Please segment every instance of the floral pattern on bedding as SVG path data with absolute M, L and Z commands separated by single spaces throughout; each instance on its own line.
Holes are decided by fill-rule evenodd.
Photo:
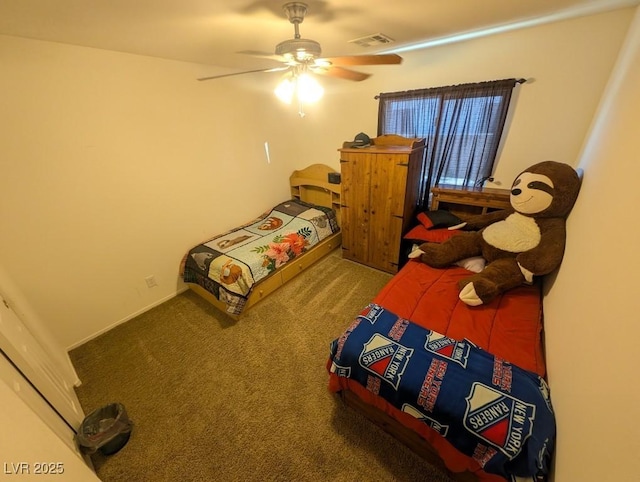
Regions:
M 308 228 L 303 228 L 298 232 L 289 234 L 285 236 L 280 235 L 275 237 L 268 245 L 258 246 L 253 250 L 263 256 L 263 265 L 267 270 L 270 273 L 286 263 L 288 261 L 303 253 L 309 245 L 308 239 L 311 235 L 311 230 Z

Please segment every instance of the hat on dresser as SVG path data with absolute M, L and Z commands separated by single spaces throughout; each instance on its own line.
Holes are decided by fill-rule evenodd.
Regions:
M 371 140 L 367 134 L 360 132 L 355 136 L 354 141 L 350 142 L 345 142 L 343 147 L 350 148 L 354 148 L 352 147 L 358 148 L 367 147 L 371 145 Z

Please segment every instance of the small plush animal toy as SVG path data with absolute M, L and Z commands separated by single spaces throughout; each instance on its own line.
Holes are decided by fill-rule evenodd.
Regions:
M 499 294 L 522 284 L 533 282 L 533 277 L 547 274 L 559 267 L 564 254 L 566 235 L 566 219 L 578 196 L 581 180 L 576 171 L 569 165 L 553 161 L 545 161 L 534 165 L 522 172 L 515 180 L 511 188 L 510 201 L 512 208 L 471 217 L 461 227 L 465 230 L 479 230 L 460 233 L 443 243 L 423 243 L 413 255 L 432 267 L 443 268 L 463 259 L 481 255 L 487 262 L 484 270 L 459 282 L 460 293 L 459 298 L 471 307 L 488 303 Z

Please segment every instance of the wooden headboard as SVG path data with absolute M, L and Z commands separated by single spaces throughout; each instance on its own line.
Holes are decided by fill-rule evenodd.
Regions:
M 339 224 L 341 223 L 340 214 L 340 202 L 341 188 L 340 184 L 329 183 L 328 178 L 329 173 L 336 173 L 338 172 L 324 164 L 313 164 L 304 169 L 294 171 L 290 177 L 290 182 L 291 194 L 293 198 L 306 202 L 334 209 Z

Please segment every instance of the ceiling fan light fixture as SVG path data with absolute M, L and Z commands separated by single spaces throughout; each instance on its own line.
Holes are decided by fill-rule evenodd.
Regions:
M 324 90 L 317 80 L 307 73 L 303 73 L 297 79 L 297 96 L 300 101 L 304 103 L 314 103 L 320 100 L 324 94 Z
M 368 78 L 371 74 L 359 72 L 349 68 L 353 66 L 376 65 L 389 65 L 401 63 L 402 59 L 398 54 L 360 55 L 321 58 L 322 50 L 320 45 L 317 41 L 300 37 L 300 27 L 307 13 L 307 4 L 303 2 L 289 2 L 282 5 L 289 21 L 294 27 L 294 38 L 283 41 L 276 45 L 275 56 L 268 54 L 257 53 L 259 57 L 275 58 L 285 65 L 273 68 L 250 70 L 201 78 L 197 80 L 206 80 L 257 72 L 265 72 L 288 71 L 287 75 L 282 79 L 274 90 L 275 95 L 283 102 L 290 104 L 296 101 L 300 117 L 304 116 L 303 108 L 305 104 L 316 102 L 322 98 L 324 90 L 318 81 L 310 74 L 314 74 L 352 81 L 362 81 Z M 370 42 L 388 43 L 393 40 L 382 34 L 376 34 L 366 39 L 355 39 Z M 253 55 L 256 51 L 252 51 L 248 53 Z
M 296 87 L 295 83 L 291 77 L 286 77 L 278 84 L 274 92 L 278 99 L 287 104 L 291 104 L 295 93 Z
M 307 73 L 298 74 L 294 74 L 287 76 L 279 83 L 274 91 L 275 95 L 283 102 L 290 105 L 295 98 L 300 104 L 307 104 L 314 103 L 320 100 L 324 93 L 324 89 L 317 80 Z

